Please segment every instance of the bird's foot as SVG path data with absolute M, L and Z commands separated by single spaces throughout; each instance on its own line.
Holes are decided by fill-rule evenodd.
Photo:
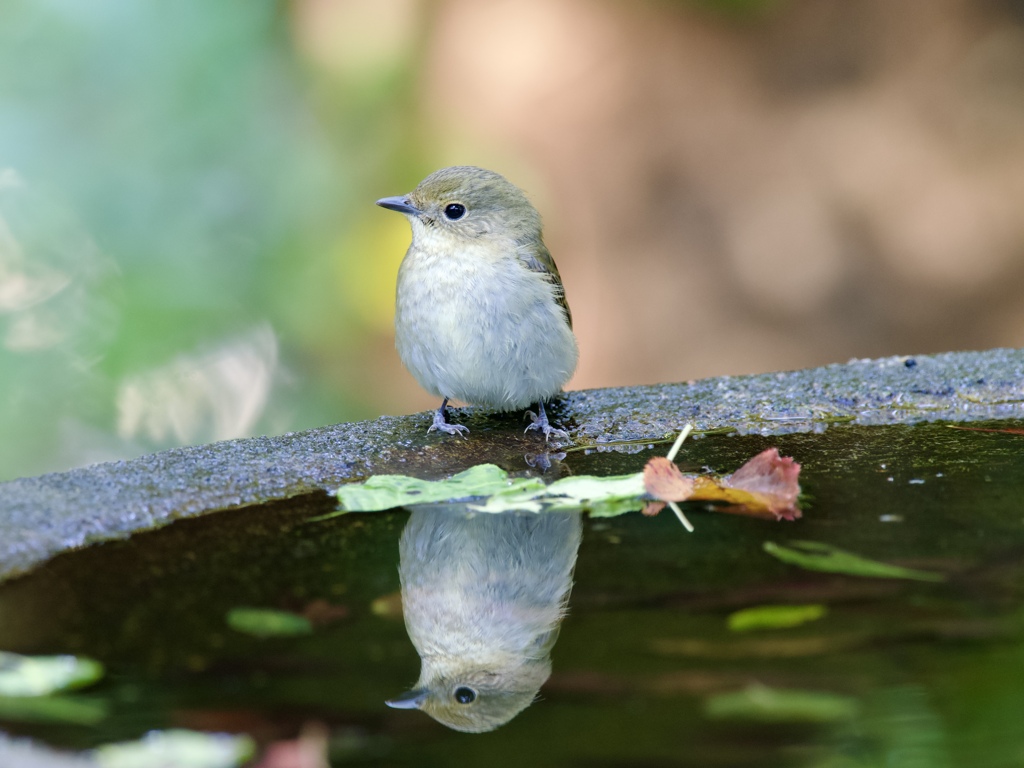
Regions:
M 469 433 L 469 429 L 463 425 L 459 424 L 451 424 L 446 421 L 446 415 L 447 398 L 441 406 L 434 414 L 432 424 L 427 431 L 429 433 L 436 430 L 446 434 L 452 434 L 462 436 Z
M 553 427 L 549 422 L 542 400 L 539 404 L 539 415 L 529 410 L 527 413 L 531 420 L 531 424 L 526 427 L 523 433 L 533 430 L 539 431 L 544 435 L 546 443 L 552 436 L 560 439 L 569 440 L 569 434 L 565 430 Z

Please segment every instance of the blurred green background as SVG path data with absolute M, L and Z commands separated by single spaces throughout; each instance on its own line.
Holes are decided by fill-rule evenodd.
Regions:
M 424 409 L 434 405 L 397 362 L 391 331 L 394 278 L 409 237 L 406 222 L 372 206 L 377 197 L 406 192 L 429 171 L 453 163 L 491 166 L 527 190 L 546 218 L 546 237 L 563 273 L 583 353 L 572 388 L 643 383 L 806 366 L 864 356 L 1024 344 L 1024 3 L 1007 0 L 704 0 L 621 3 L 580 0 L 392 0 L 372 5 L 348 0 L 126 2 L 115 0 L 8 0 L 0 5 L 0 480 L 170 447 Z

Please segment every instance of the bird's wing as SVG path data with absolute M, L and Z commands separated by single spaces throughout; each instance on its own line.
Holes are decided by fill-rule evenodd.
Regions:
M 541 242 L 532 242 L 519 248 L 517 254 L 520 261 L 530 270 L 544 275 L 555 287 L 554 296 L 564 311 L 568 325 L 572 329 L 572 316 L 566 299 L 564 287 L 554 260 L 546 246 Z

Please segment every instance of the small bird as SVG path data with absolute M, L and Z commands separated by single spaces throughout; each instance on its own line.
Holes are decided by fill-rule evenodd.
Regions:
M 447 422 L 446 407 L 451 399 L 504 411 L 519 410 L 538 402 L 538 412 L 527 429 L 567 438 L 567 433 L 550 425 L 543 403 L 561 390 L 577 367 L 578 349 L 563 285 L 553 258 L 543 242 L 540 215 L 520 189 L 495 172 L 470 166 L 444 168 L 429 175 L 409 195 L 379 199 L 377 205 L 405 214 L 412 226 L 412 241 L 399 269 L 396 297 L 396 345 L 402 362 L 424 389 L 443 399 L 428 430 L 460 435 L 469 431 L 465 426 Z
M 503 725 L 536 700 L 537 693 L 551 673 L 551 653 L 567 610 L 582 529 L 581 512 L 536 513 L 531 511 L 484 514 L 467 512 L 456 505 L 424 505 L 413 510 L 402 534 L 399 547 L 403 615 L 408 634 L 421 659 L 421 673 L 414 688 L 385 702 L 396 709 L 419 709 L 450 728 L 467 732 L 485 732 Z

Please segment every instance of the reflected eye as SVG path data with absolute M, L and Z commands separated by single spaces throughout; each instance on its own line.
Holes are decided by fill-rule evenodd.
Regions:
M 457 220 L 463 217 L 466 211 L 465 206 L 459 203 L 449 203 L 444 209 L 445 216 L 450 220 Z
M 476 693 L 470 688 L 463 686 L 455 689 L 454 693 L 454 697 L 457 702 L 461 704 L 468 704 L 473 702 L 476 697 Z

